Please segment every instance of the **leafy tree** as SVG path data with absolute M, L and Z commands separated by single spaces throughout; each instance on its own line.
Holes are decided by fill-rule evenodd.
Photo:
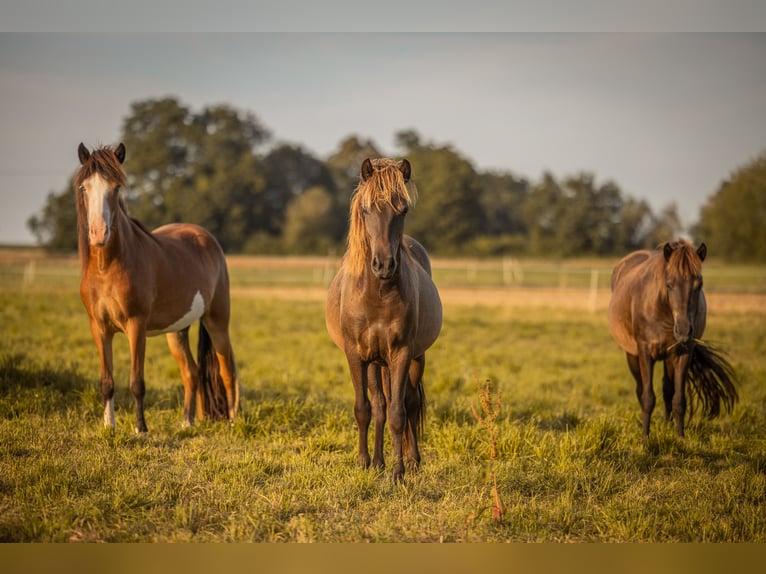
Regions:
M 381 153 L 371 140 L 362 140 L 356 135 L 345 138 L 339 145 L 337 150 L 327 159 L 326 164 L 332 176 L 337 194 L 337 205 L 340 210 L 347 214 L 350 206 L 350 198 L 359 181 L 360 167 L 365 158 L 381 157 Z
M 270 136 L 252 114 L 240 113 L 226 106 L 210 106 L 195 114 L 172 98 L 139 102 L 132 105 L 132 113 L 124 122 L 123 137 L 128 153 L 125 166 L 129 177 L 128 201 L 134 215 L 151 228 L 164 223 L 185 221 L 200 224 L 212 232 L 227 250 L 239 250 L 258 221 L 258 195 L 263 192 L 264 180 L 260 175 L 255 148 Z
M 326 188 L 319 186 L 314 186 L 303 192 L 290 203 L 287 209 L 283 238 L 286 249 L 294 253 L 325 253 L 332 248 L 339 245 L 344 231 L 344 220 L 338 217 L 338 211 L 335 197 Z
M 522 205 L 523 215 L 529 234 L 528 252 L 533 255 L 543 255 L 553 252 L 556 241 L 556 228 L 563 202 L 562 200 L 564 192 L 552 174 L 545 172 L 541 181 L 534 185 L 527 195 Z
M 675 203 L 670 203 L 662 209 L 659 215 L 652 220 L 652 226 L 648 236 L 649 247 L 655 247 L 666 242 L 674 240 L 683 228 L 682 223 L 677 211 L 677 207 Z
M 449 146 L 424 145 L 410 132 L 400 132 L 396 141 L 406 146 L 404 151 L 412 166 L 412 177 L 418 190 L 417 204 L 408 216 L 407 231 L 424 244 L 427 249 L 440 253 L 458 252 L 465 243 L 473 239 L 477 232 L 485 227 L 484 215 L 480 202 L 481 189 L 479 177 L 469 161 L 463 158 Z
M 281 235 L 285 222 L 286 212 L 289 204 L 308 189 L 317 186 L 334 192 L 333 178 L 325 164 L 299 147 L 286 144 L 281 144 L 270 151 L 262 161 L 265 188 L 260 198 L 262 219 L 258 223 L 258 229 L 267 231 L 273 235 Z
M 638 249 L 655 247 L 651 244 L 651 234 L 654 224 L 654 217 L 648 203 L 644 200 L 638 200 L 631 198 L 627 198 L 622 205 L 618 219 L 616 233 L 614 250 L 615 254 L 627 253 Z
M 752 161 L 737 169 L 728 180 L 723 182 L 716 193 L 710 197 L 701 210 L 699 225 L 692 231 L 697 242 L 705 241 L 712 253 L 734 261 L 766 262 L 766 183 L 766 152 Z
M 49 192 L 46 203 L 39 214 L 31 216 L 27 221 L 27 225 L 39 243 L 54 251 L 73 251 L 77 249 L 77 214 L 73 192 L 70 184 L 67 190 L 62 193 Z

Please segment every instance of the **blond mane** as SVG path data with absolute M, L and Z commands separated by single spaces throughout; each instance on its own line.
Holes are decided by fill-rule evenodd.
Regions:
M 373 172 L 367 179 L 361 178 L 352 198 L 351 203 L 347 253 L 344 259 L 344 266 L 353 276 L 359 276 L 363 272 L 365 264 L 369 256 L 369 248 L 366 238 L 364 224 L 363 213 L 374 208 L 379 209 L 383 205 L 393 206 L 404 203 L 409 207 L 414 205 L 417 199 L 417 189 L 412 181 L 406 181 L 400 168 L 400 162 L 387 158 L 372 159 Z

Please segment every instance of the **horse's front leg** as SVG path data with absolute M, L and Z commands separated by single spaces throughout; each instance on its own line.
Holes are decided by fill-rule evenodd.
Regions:
M 642 407 L 643 437 L 648 438 L 650 429 L 651 416 L 655 406 L 656 398 L 653 387 L 653 374 L 654 362 L 648 349 L 639 347 L 639 354 L 637 358 L 641 381 L 641 387 L 639 399 Z
M 385 465 L 384 452 L 384 438 L 386 419 L 386 392 L 383 386 L 387 387 L 389 378 L 388 369 L 372 363 L 368 367 L 368 383 L 374 423 L 374 447 L 372 463 L 374 467 L 383 469 Z
M 143 402 L 145 393 L 144 366 L 146 342 L 146 336 L 145 323 L 142 321 L 133 321 L 128 324 L 127 333 L 130 348 L 131 356 L 130 389 L 135 401 L 136 411 L 136 432 L 147 432 L 148 430 L 145 420 L 144 413 L 144 406 Z
M 673 364 L 673 370 L 674 392 L 671 405 L 676 424 L 677 437 L 684 437 L 684 429 L 686 409 L 686 380 L 691 357 L 691 352 L 676 355 L 672 360 Z
M 411 359 L 411 354 L 409 348 L 404 348 L 394 354 L 389 363 L 389 371 L 391 388 L 389 397 L 388 420 L 393 443 L 395 460 L 393 468 L 394 479 L 398 481 L 402 480 L 405 472 L 403 457 L 403 437 L 406 421 L 406 412 L 405 401 L 407 389 L 409 382 L 409 370 Z
M 369 426 L 371 419 L 372 411 L 367 392 L 368 386 L 367 378 L 368 370 L 368 365 L 355 353 L 347 353 L 347 359 L 355 394 L 354 413 L 358 429 L 358 463 L 365 468 L 370 467 L 370 458 L 368 446 L 368 438 Z
M 93 338 L 96 345 L 99 356 L 100 364 L 100 385 L 104 409 L 103 415 L 104 425 L 107 428 L 115 428 L 116 424 L 115 420 L 114 399 L 113 358 L 112 347 L 113 333 L 105 331 L 97 322 L 91 320 L 90 325 Z

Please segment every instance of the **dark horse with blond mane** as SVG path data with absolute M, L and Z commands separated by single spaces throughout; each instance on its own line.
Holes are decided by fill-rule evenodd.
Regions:
M 723 405 L 729 413 L 738 399 L 732 367 L 721 354 L 701 340 L 706 324 L 706 299 L 703 291 L 702 264 L 707 252 L 705 244 L 696 249 L 687 241 L 677 240 L 656 251 L 640 250 L 627 255 L 614 268 L 611 281 L 612 295 L 609 307 L 609 325 L 612 336 L 626 353 L 629 367 L 636 382 L 636 393 L 642 408 L 644 437 L 649 435 L 651 414 L 656 403 L 652 380 L 655 362 L 664 360 L 663 395 L 667 420 L 674 416 L 678 436 L 683 437 L 686 410 L 687 380 L 702 405 L 704 414 L 711 418 L 719 415 Z M 690 416 L 695 412 L 692 401 Z
M 128 215 L 120 189 L 128 182 L 124 168 L 125 148 L 122 143 L 114 149 L 106 145 L 91 152 L 81 143 L 78 148 L 80 167 L 74 178 L 78 223 L 78 249 L 81 262 L 81 297 L 90 319 L 90 329 L 99 353 L 105 427 L 115 427 L 112 340 L 117 331 L 127 334 L 131 355 L 130 388 L 136 404 L 136 432 L 147 432 L 143 404 L 145 392 L 144 367 L 146 336 L 165 334 L 171 352 L 180 368 L 184 389 L 184 425 L 193 425 L 196 410 L 202 417 L 235 419 L 239 403 L 239 385 L 229 334 L 230 305 L 228 272 L 223 252 L 215 238 L 202 228 L 191 224 L 169 224 L 150 232 L 139 222 Z M 200 323 L 197 367 L 190 351 L 188 334 L 190 325 L 198 319 Z
M 351 202 L 348 247 L 339 271 L 330 285 L 326 305 L 326 325 L 332 340 L 346 354 L 355 394 L 354 412 L 359 434 L 358 462 L 369 467 L 368 432 L 370 421 L 374 416 L 375 434 L 372 464 L 381 469 L 384 465 L 383 446 L 386 418 L 392 437 L 396 461 L 393 469 L 394 479 L 401 480 L 404 474 L 403 450 L 407 450 L 409 466 L 416 468 L 420 462 L 418 435 L 422 430 L 425 411 L 425 397 L 422 379 L 425 367 L 425 352 L 436 340 L 441 330 L 442 308 L 438 292 L 431 278 L 430 260 L 423 246 L 403 232 L 406 213 L 416 200 L 416 188 L 410 180 L 411 166 L 406 159 L 396 162 L 386 157 L 362 162 L 360 181 Z

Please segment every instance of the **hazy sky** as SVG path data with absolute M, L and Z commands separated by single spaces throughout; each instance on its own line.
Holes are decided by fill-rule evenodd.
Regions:
M 766 33 L 721 33 L 309 33 L 93 33 L 100 26 L 89 26 L 86 33 L 0 33 L 0 243 L 32 243 L 25 220 L 41 209 L 49 192 L 62 192 L 77 164 L 77 144 L 116 143 L 132 102 L 171 95 L 198 112 L 205 105 L 222 103 L 254 114 L 278 141 L 298 144 L 322 159 L 334 151 L 342 139 L 353 134 L 373 140 L 384 153 L 395 154 L 394 133 L 413 128 L 427 141 L 451 145 L 480 169 L 504 170 L 537 181 L 546 169 L 561 178 L 584 170 L 594 174 L 598 183 L 613 180 L 626 195 L 647 199 L 656 211 L 674 201 L 685 223 L 696 221 L 701 204 L 733 170 L 766 151 Z M 59 27 L 13 21 L 22 30 L 78 29 L 70 11 Z M 300 29 L 274 23 L 281 12 L 272 13 L 272 29 Z

